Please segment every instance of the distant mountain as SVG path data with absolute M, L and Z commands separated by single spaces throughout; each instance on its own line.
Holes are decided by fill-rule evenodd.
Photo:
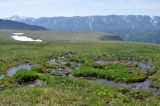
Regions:
M 42 18 L 31 18 L 15 16 L 6 19 L 9 20 L 21 22 L 28 24 L 33 25 L 41 26 L 51 30 L 55 30 L 72 31 L 78 31 L 97 32 L 137 32 L 156 31 L 160 31 L 160 17 L 156 16 L 151 16 L 133 15 L 111 15 L 107 16 L 91 16 L 81 17 L 77 16 L 73 17 L 62 17 Z
M 12 21 L 6 20 L 4 20 L 0 19 L 0 29 L 4 29 L 17 30 L 47 30 L 47 29 L 42 27 L 33 25 L 29 25 L 19 22 Z
M 121 36 L 119 37 L 123 38 L 123 40 L 127 41 L 140 42 L 153 43 L 160 44 L 160 31 L 155 31 L 151 32 L 141 32 L 143 33 L 137 32 L 115 32 L 108 34 L 111 36 Z
M 17 15 L 13 15 L 15 16 L 10 17 L 9 20 L 16 21 L 28 19 L 30 17 L 21 16 L 21 17 Z
M 158 16 L 153 16 L 135 15 L 110 15 L 106 16 L 88 16 L 82 17 L 78 16 L 72 17 L 55 17 L 49 18 L 45 17 L 39 18 L 33 18 L 14 16 L 5 20 L 11 20 L 25 23 L 27 24 L 41 26 L 51 30 L 68 31 L 74 31 L 93 32 L 106 32 L 110 34 L 112 39 L 116 39 L 112 36 L 119 36 L 121 37 L 117 39 L 121 39 L 129 41 L 147 42 L 152 43 L 159 43 L 160 45 L 160 17 Z M 108 39 L 108 37 L 104 37 L 100 39 Z

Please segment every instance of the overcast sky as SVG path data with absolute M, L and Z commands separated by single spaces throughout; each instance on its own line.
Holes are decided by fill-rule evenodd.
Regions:
M 12 15 L 17 15 L 31 17 L 45 17 L 64 16 L 79 16 L 98 15 L 109 15 L 111 14 L 126 15 L 130 14 L 135 15 L 153 15 L 160 16 L 160 0 L 0 0 L 0 18 L 4 18 L 14 16 Z

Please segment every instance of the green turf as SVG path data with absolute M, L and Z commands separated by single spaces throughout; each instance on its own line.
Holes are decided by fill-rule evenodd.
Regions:
M 16 65 L 25 63 L 38 64 L 40 68 L 32 68 L 29 73 L 22 72 L 15 75 L 11 77 L 8 77 L 0 81 L 0 104 L 5 105 L 22 105 L 26 106 L 35 105 L 40 105 L 44 106 L 49 105 L 51 106 L 56 105 L 61 106 L 72 105 L 79 106 L 83 105 L 92 106 L 120 105 L 142 106 L 147 105 L 151 106 L 155 106 L 160 105 L 160 97 L 151 95 L 146 92 L 139 90 L 128 90 L 127 88 L 115 87 L 115 88 L 102 85 L 103 84 L 97 84 L 86 80 L 74 78 L 69 78 L 65 76 L 58 76 L 52 75 L 46 72 L 48 67 L 55 67 L 47 63 L 52 56 L 57 57 L 59 53 L 74 52 L 75 56 L 71 59 L 72 58 L 64 58 L 68 61 L 80 61 L 82 65 L 72 73 L 78 75 L 90 75 L 95 77 L 112 79 L 118 81 L 132 81 L 143 80 L 145 73 L 139 73 L 130 68 L 123 64 L 112 64 L 101 66 L 96 66 L 96 69 L 94 62 L 97 57 L 105 56 L 110 59 L 113 60 L 117 58 L 117 56 L 124 57 L 128 57 L 132 56 L 144 62 L 154 65 L 156 67 L 154 74 L 148 77 L 155 82 L 155 86 L 160 88 L 160 82 L 159 84 L 160 76 L 160 46 L 151 44 L 135 43 L 112 41 L 101 41 L 96 39 L 97 34 L 93 33 L 94 37 L 90 40 L 88 39 L 84 41 L 85 37 L 83 35 L 83 39 L 77 39 L 67 40 L 71 38 L 67 38 L 68 34 L 73 37 L 75 35 L 74 32 L 61 36 L 62 38 L 53 39 L 52 35 L 58 36 L 57 32 L 33 32 L 25 31 L 29 33 L 40 33 L 39 38 L 45 40 L 41 43 L 27 42 L 21 42 L 15 41 L 10 38 L 12 31 L 0 31 L 0 59 L 2 63 L 0 65 L 0 74 L 5 74 L 9 68 Z M 33 77 L 38 79 L 44 81 L 46 85 L 42 87 L 37 86 L 33 87 L 30 87 L 18 85 L 18 82 L 23 83 L 20 81 L 30 81 Z M 78 38 L 82 33 L 76 33 Z M 128 91 L 128 94 L 123 92 Z M 91 37 L 92 33 L 88 36 Z
M 144 71 L 132 71 L 127 67 L 121 64 L 108 64 L 106 65 L 99 66 L 95 65 L 94 67 L 90 66 L 85 66 L 85 65 L 80 67 L 80 69 L 74 72 L 73 73 L 74 76 L 81 77 L 91 77 L 100 78 L 112 80 L 119 81 L 130 82 L 134 82 L 138 81 L 145 80 L 145 76 L 146 72 Z M 94 68 L 95 67 L 97 68 Z

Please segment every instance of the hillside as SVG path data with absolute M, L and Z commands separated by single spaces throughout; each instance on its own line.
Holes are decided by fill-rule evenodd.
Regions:
M 6 20 L 1 20 L 0 18 L 0 29 L 6 29 L 19 30 L 48 30 L 46 28 L 38 26 L 33 25 L 29 25 L 19 22 L 12 21 Z
M 106 41 L 104 40 L 108 41 L 111 40 L 111 41 L 113 40 L 122 41 L 123 39 L 117 36 L 111 36 L 105 33 L 99 32 L 77 32 L 61 31 L 34 31 L 28 30 L 30 31 L 24 30 L 1 30 L 0 33 L 0 38 L 2 38 L 2 37 L 7 39 L 11 39 L 11 36 L 13 36 L 13 33 L 24 33 L 24 37 L 25 36 L 36 39 L 37 38 L 42 40 L 46 42 L 47 41 L 68 41 L 75 42 L 79 41 L 83 42 L 92 41 L 103 41 L 101 40 Z
M 10 34 L 21 31 L 8 31 L 0 31 L 0 104 L 3 106 L 14 106 L 18 105 L 23 106 L 68 106 L 106 106 L 110 105 L 117 106 L 159 106 L 160 100 L 160 82 L 159 84 L 160 76 L 160 46 L 151 44 L 135 43 L 111 41 L 98 41 L 90 39 L 87 42 L 81 39 L 74 39 L 68 40 L 66 36 L 74 37 L 75 34 L 77 38 L 81 37 L 82 33 L 66 32 L 29 31 L 23 31 L 24 35 L 36 39 L 41 39 L 45 42 L 23 42 L 10 40 Z M 84 33 L 83 39 L 86 39 L 94 34 L 93 32 L 88 34 Z M 46 33 L 45 39 L 42 37 Z M 52 39 L 48 42 L 47 38 Z M 33 36 L 38 32 L 37 36 Z M 50 35 L 56 35 L 54 37 Z M 56 37 L 59 37 L 57 41 Z M 113 36 L 112 39 L 116 39 Z

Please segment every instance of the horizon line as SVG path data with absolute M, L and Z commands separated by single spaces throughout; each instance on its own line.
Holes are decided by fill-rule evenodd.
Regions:
M 69 17 L 67 18 L 72 17 L 87 17 L 100 16 L 147 16 L 160 17 L 160 15 L 149 15 L 135 14 L 110 14 L 106 15 L 86 15 L 82 16 L 84 15 L 80 15 L 66 16 L 42 16 L 36 17 L 32 16 L 34 17 L 30 16 L 26 16 L 16 15 L 8 16 L 10 17 L 0 18 L 0 19 L 4 19 L 13 17 L 17 16 L 18 17 L 31 18 L 47 18 L 60 17 L 67 17 L 65 18 Z

